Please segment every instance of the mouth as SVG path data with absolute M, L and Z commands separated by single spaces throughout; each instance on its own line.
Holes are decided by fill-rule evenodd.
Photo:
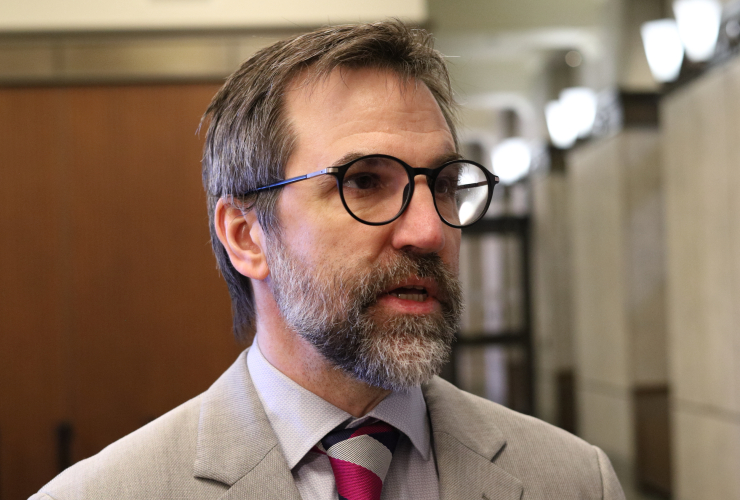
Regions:
M 409 300 L 417 302 L 425 302 L 429 296 L 427 289 L 424 286 L 416 285 L 407 286 L 396 288 L 388 292 L 388 294 L 403 300 Z
M 399 299 L 408 303 L 430 303 L 438 301 L 440 292 L 437 282 L 431 278 L 420 278 L 413 276 L 398 281 L 387 287 L 381 295 L 394 299 Z

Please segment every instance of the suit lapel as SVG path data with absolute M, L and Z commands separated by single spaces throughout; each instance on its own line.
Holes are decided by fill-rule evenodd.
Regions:
M 199 424 L 194 476 L 223 483 L 229 488 L 220 499 L 224 500 L 255 498 L 270 500 L 300 500 L 300 496 L 247 370 L 245 351 L 229 369 L 203 394 Z M 506 442 L 500 430 L 491 420 L 490 415 L 480 409 L 471 397 L 436 377 L 433 381 L 423 387 L 433 432 L 435 456 L 439 472 L 441 500 L 483 499 L 490 500 L 520 500 L 522 493 L 522 483 L 494 463 L 493 458 L 505 451 Z
M 222 499 L 240 498 L 279 499 L 299 500 L 300 497 L 275 435 L 256 392 L 247 368 L 245 351 L 236 361 L 204 394 L 202 398 L 194 473 L 195 477 L 217 481 L 229 487 Z
M 268 453 L 253 469 L 234 484 L 219 500 L 227 500 L 261 499 L 280 500 L 287 499 L 294 500 L 300 500 L 300 496 L 291 473 L 287 466 L 285 459 L 279 447 L 275 446 Z
M 503 500 L 520 500 L 523 488 L 521 482 L 494 463 L 493 459 L 505 450 L 506 441 L 502 433 L 492 421 L 490 415 L 480 409 L 475 403 L 472 396 L 458 390 L 451 385 L 436 377 L 433 381 L 423 387 L 430 418 L 434 441 L 434 447 L 440 482 L 440 500 L 472 499 Z

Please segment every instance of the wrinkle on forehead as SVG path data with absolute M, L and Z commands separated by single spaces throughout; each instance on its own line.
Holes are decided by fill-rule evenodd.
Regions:
M 427 86 L 421 81 L 403 80 L 393 71 L 366 68 L 357 70 L 347 69 L 341 72 L 337 70 L 318 82 L 310 84 L 301 81 L 291 89 L 285 100 L 285 116 L 296 134 L 296 154 L 302 158 L 303 169 L 324 167 L 348 153 L 367 150 L 371 153 L 391 153 L 396 149 L 404 161 L 415 163 L 413 149 L 422 148 L 431 156 L 456 150 L 453 136 L 440 106 Z M 405 154 L 397 149 L 405 144 Z M 308 156 L 300 154 L 311 151 Z

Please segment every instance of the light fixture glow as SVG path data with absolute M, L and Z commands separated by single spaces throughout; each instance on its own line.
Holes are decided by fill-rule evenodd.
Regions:
M 686 52 L 686 56 L 693 62 L 702 62 L 711 59 L 715 51 L 722 15 L 722 3 L 718 0 L 677 0 L 672 3 L 680 36 Z
M 526 141 L 522 138 L 510 138 L 503 141 L 496 146 L 492 153 L 492 165 L 494 173 L 499 176 L 501 184 L 511 184 L 520 179 L 528 173 L 531 162 L 531 153 L 530 148 Z
M 644 23 L 641 28 L 641 32 L 648 63 L 653 76 L 657 81 L 664 82 L 673 81 L 678 77 L 683 59 L 684 51 L 676 22 L 671 19 L 662 19 Z
M 575 50 L 570 50 L 572 51 L 567 52 L 565 56 L 565 61 L 567 65 L 574 68 L 578 67 L 582 64 L 583 60 L 581 53 Z
M 469 222 L 476 214 L 476 209 L 478 206 L 469 201 L 464 201 L 460 207 L 459 212 L 459 216 L 460 224 L 465 224 Z
M 547 127 L 552 143 L 557 147 L 563 149 L 567 149 L 573 146 L 578 138 L 579 130 L 578 124 L 573 115 L 571 115 L 561 101 L 550 101 L 546 106 L 545 110 Z
M 586 138 L 591 134 L 596 116 L 597 108 L 597 95 L 592 89 L 585 87 L 571 87 L 563 90 L 560 95 L 560 102 L 565 108 L 567 113 L 572 116 L 578 130 L 578 138 Z

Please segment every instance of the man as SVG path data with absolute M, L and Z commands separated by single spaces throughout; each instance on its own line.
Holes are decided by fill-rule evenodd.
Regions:
M 556 428 L 462 392 L 435 377 L 449 354 L 461 307 L 457 275 L 460 229 L 485 214 L 496 179 L 481 166 L 458 157 L 451 92 L 443 58 L 431 48 L 429 37 L 396 21 L 369 25 L 332 27 L 283 41 L 254 55 L 228 80 L 207 110 L 210 121 L 203 163 L 214 250 L 232 297 L 235 333 L 243 339 L 256 330 L 253 346 L 205 393 L 64 472 L 33 497 L 58 500 L 92 498 L 457 499 L 461 498 L 516 499 L 624 498 L 608 459 L 601 451 Z

